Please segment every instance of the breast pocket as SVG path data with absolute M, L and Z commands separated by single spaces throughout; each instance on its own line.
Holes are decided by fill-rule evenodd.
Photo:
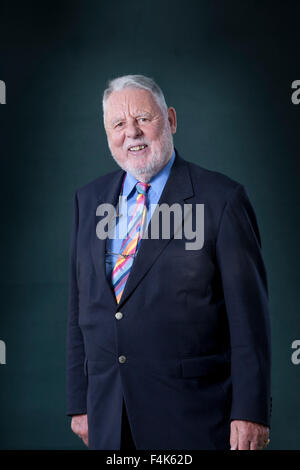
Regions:
M 205 296 L 215 273 L 215 266 L 209 252 L 206 250 L 189 251 L 191 250 L 176 250 L 175 247 L 167 249 L 162 257 L 161 262 L 162 267 L 161 272 L 164 273 L 164 278 L 168 280 L 172 279 L 172 283 L 174 289 L 179 288 L 188 291 L 198 291 L 200 296 Z

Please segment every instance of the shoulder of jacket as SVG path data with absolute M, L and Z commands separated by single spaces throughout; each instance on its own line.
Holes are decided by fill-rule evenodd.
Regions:
M 244 186 L 239 182 L 225 174 L 218 171 L 211 170 L 192 162 L 187 162 L 188 166 L 189 166 L 191 179 L 192 180 L 195 191 L 199 188 L 200 191 L 206 190 L 215 194 L 215 195 L 219 195 L 226 199 L 230 199 L 238 192 L 244 189 Z
M 109 186 L 116 176 L 117 175 L 123 170 L 119 169 L 109 173 L 99 176 L 96 178 L 79 187 L 76 189 L 76 193 L 79 197 L 83 197 L 86 195 L 90 195 L 94 193 L 97 194 L 99 193 L 99 190 L 103 190 L 104 187 L 109 187 Z

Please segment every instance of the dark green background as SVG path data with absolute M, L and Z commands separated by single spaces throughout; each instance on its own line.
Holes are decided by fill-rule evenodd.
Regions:
M 0 106 L 1 176 L 1 310 L 0 337 L 7 345 L 7 364 L 0 366 L 0 449 L 76 449 L 85 447 L 69 428 L 69 419 L 65 415 L 65 339 L 68 287 L 68 258 L 73 195 L 76 188 L 117 167 L 110 156 L 102 123 L 101 98 L 107 79 L 124 74 L 141 73 L 153 77 L 163 89 L 168 104 L 177 108 L 178 125 L 175 144 L 183 157 L 207 168 L 223 172 L 246 186 L 258 218 L 269 281 L 273 347 L 273 414 L 270 449 L 300 449 L 299 367 L 291 363 L 291 342 L 300 338 L 299 305 L 299 139 L 300 107 L 291 103 L 291 82 L 300 78 L 299 47 L 299 1 L 191 1 L 137 0 L 107 2 L 89 1 L 34 2 L 0 2 L 0 78 L 7 83 L 7 104 Z

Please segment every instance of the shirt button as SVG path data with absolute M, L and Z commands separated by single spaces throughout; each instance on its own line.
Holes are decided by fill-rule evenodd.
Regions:
M 118 321 L 119 320 L 123 318 L 123 314 L 121 312 L 117 312 L 115 315 L 115 317 Z
M 119 357 L 119 362 L 121 363 L 125 363 L 126 361 L 126 357 L 122 355 L 120 356 Z

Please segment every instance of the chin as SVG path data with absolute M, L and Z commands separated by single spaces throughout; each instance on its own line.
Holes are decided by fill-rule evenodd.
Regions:
M 148 180 L 153 176 L 160 171 L 160 170 L 164 165 L 166 159 L 162 156 L 161 152 L 157 153 L 154 150 L 154 154 L 147 155 L 139 157 L 134 157 L 132 156 L 124 158 L 124 155 L 119 157 L 113 154 L 112 155 L 117 164 L 125 171 L 130 173 L 137 179 L 142 176 L 146 176 Z
M 142 167 L 138 167 L 127 166 L 126 171 L 127 171 L 137 178 L 138 176 L 147 175 L 149 174 L 148 168 Z
M 137 157 L 128 159 L 125 165 L 128 169 L 128 170 L 132 172 L 136 172 L 140 174 L 144 172 L 147 173 L 153 166 L 153 160 L 147 156 L 143 157 Z

